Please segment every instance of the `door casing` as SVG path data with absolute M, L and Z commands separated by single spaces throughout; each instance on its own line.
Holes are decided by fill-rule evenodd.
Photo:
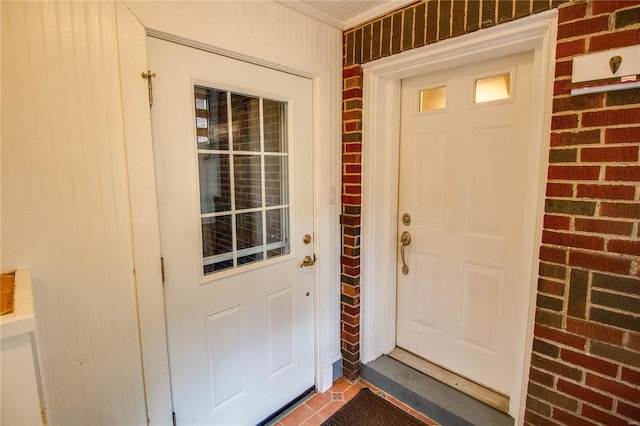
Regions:
M 538 171 L 537 181 L 527 182 L 527 215 L 524 222 L 533 229 L 532 241 L 526 254 L 531 260 L 530 289 L 527 317 L 527 334 L 517 343 L 517 354 L 514 363 L 520 374 L 516 374 L 510 400 L 509 414 L 515 418 L 517 425 L 523 422 L 529 367 L 526 357 L 532 346 L 538 259 L 536 248 L 540 245 L 544 200 L 549 140 L 557 18 L 557 11 L 552 10 L 515 21 L 386 58 L 364 65 L 363 120 L 363 138 L 362 179 L 363 184 L 361 278 L 362 296 L 361 330 L 362 362 L 367 363 L 395 348 L 396 314 L 397 216 L 400 103 L 401 79 L 475 62 L 530 50 L 534 50 L 533 108 L 533 126 L 536 130 L 531 140 L 538 144 L 539 157 L 531 160 Z

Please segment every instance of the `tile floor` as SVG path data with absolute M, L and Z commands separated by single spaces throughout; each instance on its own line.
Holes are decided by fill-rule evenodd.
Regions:
M 362 380 L 353 383 L 343 378 L 339 378 L 328 391 L 314 395 L 299 405 L 294 409 L 273 423 L 273 426 L 319 426 L 328 418 L 359 392 L 362 388 L 367 387 L 400 408 L 429 425 L 438 425 L 435 422 L 372 385 Z

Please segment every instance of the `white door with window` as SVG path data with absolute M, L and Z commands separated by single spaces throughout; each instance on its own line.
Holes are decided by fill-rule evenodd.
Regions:
M 397 346 L 451 371 L 508 396 L 511 391 L 515 373 L 517 349 L 525 332 L 532 264 L 530 256 L 534 233 L 525 228 L 527 209 L 535 208 L 527 198 L 527 190 L 537 178 L 537 169 L 533 170 L 528 159 L 538 156 L 537 144 L 532 143 L 530 104 L 533 52 L 528 52 L 402 80 L 402 92 L 398 230 L 400 252 L 397 276 Z
M 312 86 L 311 80 L 154 38 L 148 38 L 150 69 L 157 74 L 153 81 L 152 122 L 165 278 L 165 302 L 173 408 L 178 424 L 214 424 L 235 425 L 256 424 L 314 386 L 314 243 L 303 243 L 305 234 L 313 235 Z

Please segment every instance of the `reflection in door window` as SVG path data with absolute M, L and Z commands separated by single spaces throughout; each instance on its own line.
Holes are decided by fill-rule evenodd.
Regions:
M 290 253 L 289 239 L 288 154 L 286 103 L 280 101 L 199 86 L 194 86 L 196 139 L 198 160 L 203 261 L 203 271 L 205 275 L 285 255 Z

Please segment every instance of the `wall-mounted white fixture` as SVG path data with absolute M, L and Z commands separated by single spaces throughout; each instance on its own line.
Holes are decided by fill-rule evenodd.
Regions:
M 571 94 L 576 95 L 634 88 L 640 87 L 640 44 L 635 46 L 576 56 L 573 60 L 573 71 L 571 85 Z

